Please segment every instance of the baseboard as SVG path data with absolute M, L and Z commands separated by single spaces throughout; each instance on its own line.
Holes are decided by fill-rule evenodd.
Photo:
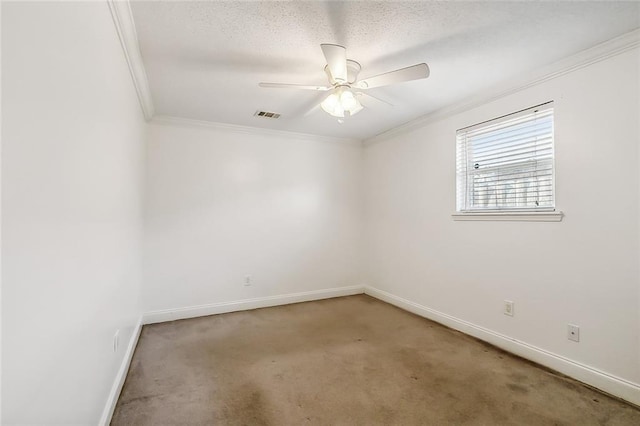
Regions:
M 364 293 L 364 287 L 360 285 L 326 289 L 297 293 L 279 295 L 225 302 L 216 303 L 172 309 L 160 310 L 147 312 L 143 316 L 143 324 L 149 324 L 197 317 L 231 312 L 255 309 L 330 298 L 359 294 Z
M 122 362 L 115 379 L 110 392 L 99 423 L 100 426 L 108 426 L 110 423 L 119 397 L 126 378 L 133 355 L 141 332 L 143 322 L 142 315 L 136 324 L 125 353 Z
M 559 372 L 565 375 L 627 401 L 640 407 L 640 385 L 615 376 L 526 343 L 509 337 L 496 332 L 424 306 L 375 288 L 368 286 L 363 287 L 366 294 L 418 315 L 434 321 L 489 343 L 509 352 Z

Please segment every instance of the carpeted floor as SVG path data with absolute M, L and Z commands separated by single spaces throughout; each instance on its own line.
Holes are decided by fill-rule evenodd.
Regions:
M 111 425 L 292 425 L 309 424 L 332 425 L 456 425 L 467 424 L 490 425 L 505 424 L 548 425 L 640 425 L 640 410 L 462 334 L 364 295 L 355 296 L 149 325 L 144 327 Z

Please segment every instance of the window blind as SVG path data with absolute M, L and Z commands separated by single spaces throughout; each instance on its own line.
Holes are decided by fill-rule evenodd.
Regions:
M 553 210 L 555 206 L 554 195 L 554 148 L 553 125 L 553 103 L 549 102 L 535 107 L 459 130 L 457 132 L 457 210 L 461 212 L 488 211 L 510 211 Z

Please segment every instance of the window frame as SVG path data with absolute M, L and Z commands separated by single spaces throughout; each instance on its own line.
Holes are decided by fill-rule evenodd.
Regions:
M 555 133 L 555 124 L 556 114 L 554 100 L 543 103 L 507 114 L 465 127 L 456 130 L 455 141 L 456 174 L 455 195 L 456 208 L 451 218 L 460 221 L 476 220 L 485 221 L 561 221 L 564 215 L 561 211 L 557 210 L 555 176 L 556 178 L 555 149 L 556 140 Z M 480 208 L 461 210 L 460 205 L 460 196 L 464 197 L 466 205 L 469 195 L 469 184 L 462 188 L 465 194 L 460 194 L 460 188 L 465 184 L 460 182 L 460 175 L 458 167 L 460 144 L 460 132 L 468 132 L 499 124 L 504 121 L 516 119 L 520 116 L 525 116 L 539 108 L 552 109 L 552 134 L 551 147 L 552 151 L 551 164 L 551 189 L 552 205 L 540 207 L 519 207 L 515 206 L 502 208 Z M 465 176 L 469 177 L 468 165 L 464 168 Z

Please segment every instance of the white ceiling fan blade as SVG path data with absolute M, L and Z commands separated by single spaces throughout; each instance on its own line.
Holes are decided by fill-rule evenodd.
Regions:
M 342 46 L 333 44 L 321 44 L 321 47 L 333 79 L 339 82 L 347 82 L 347 65 L 346 48 Z
M 385 73 L 362 80 L 357 83 L 357 88 L 365 89 L 374 88 L 401 82 L 427 78 L 430 73 L 429 68 L 425 62 L 408 67 Z
M 327 96 L 325 93 L 319 93 L 313 96 L 311 101 L 303 105 L 300 109 L 295 115 L 305 118 L 313 114 L 321 109 L 320 104 Z
M 393 107 L 395 106 L 391 103 L 386 101 L 378 97 L 362 92 L 356 92 L 356 95 L 364 99 L 365 99 L 365 103 L 370 105 L 369 101 L 370 102 L 377 103 L 385 104 L 383 105 Z
M 316 103 L 316 104 L 307 110 L 303 115 L 303 117 L 307 117 L 315 113 L 321 109 L 320 103 Z
M 326 91 L 332 88 L 324 86 L 304 85 L 295 84 L 275 83 L 269 83 L 261 82 L 258 86 L 265 88 L 279 88 L 298 89 L 309 90 L 322 91 Z

